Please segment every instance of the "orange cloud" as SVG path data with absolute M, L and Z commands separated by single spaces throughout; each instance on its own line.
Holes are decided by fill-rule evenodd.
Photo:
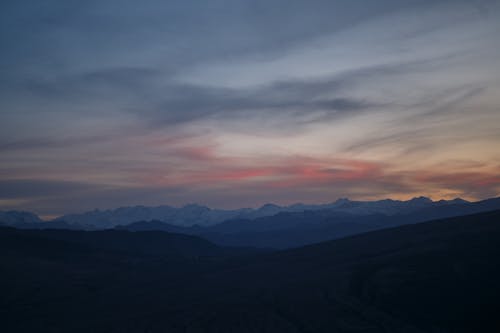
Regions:
M 424 172 L 415 177 L 415 181 L 422 183 L 428 183 L 436 185 L 452 187 L 477 187 L 477 188 L 500 185 L 500 169 L 495 171 L 470 172 L 454 172 L 450 173 L 438 172 Z

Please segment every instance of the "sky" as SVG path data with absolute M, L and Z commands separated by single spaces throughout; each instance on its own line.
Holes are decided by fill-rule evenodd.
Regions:
M 474 201 L 500 195 L 500 6 L 499 0 L 302 0 L 172 0 L 168 1 L 94 0 L 7 0 L 0 2 L 0 210 L 28 210 L 46 216 L 131 205 L 182 205 L 194 202 L 220 208 L 251 207 L 270 202 L 281 204 L 331 202 L 343 196 L 362 201 L 386 198 L 403 199 L 424 195 L 436 200 L 460 197 Z

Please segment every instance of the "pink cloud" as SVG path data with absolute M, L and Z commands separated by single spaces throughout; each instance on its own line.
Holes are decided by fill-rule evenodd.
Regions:
M 202 185 L 209 186 L 213 184 L 222 185 L 259 183 L 264 187 L 294 187 L 302 185 L 322 185 L 346 182 L 371 181 L 383 175 L 383 166 L 377 163 L 359 160 L 341 159 L 321 159 L 305 157 L 294 157 L 274 158 L 268 161 L 264 159 L 259 161 L 248 159 L 233 159 L 217 157 L 212 149 L 203 147 L 182 150 L 179 156 L 190 158 L 188 159 L 212 163 L 208 167 L 205 165 L 197 167 L 196 163 L 187 165 L 183 169 L 166 171 L 148 178 L 148 182 L 163 185 Z M 256 165 L 259 162 L 263 165 Z

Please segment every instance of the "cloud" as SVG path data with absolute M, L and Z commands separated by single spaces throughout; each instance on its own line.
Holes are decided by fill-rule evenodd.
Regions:
M 72 1 L 47 1 L 43 4 L 33 0 L 20 2 L 3 1 L 0 19 L 2 31 L 10 31 L 1 36 L 9 45 L 2 54 L 5 60 L 19 64 L 27 64 L 36 53 L 42 61 L 39 65 L 45 65 L 47 60 L 56 60 L 74 66 L 77 61 L 81 61 L 81 65 L 94 65 L 95 61 L 106 66 L 127 61 L 135 63 L 161 62 L 172 68 L 189 66 L 197 62 L 253 54 L 283 53 L 291 46 L 318 35 L 338 31 L 355 24 L 392 11 L 420 6 L 423 1 L 409 0 L 385 0 L 374 3 L 355 3 L 345 0 L 330 1 L 313 0 L 306 3 L 298 0 L 258 0 L 249 2 L 245 0 L 216 0 L 209 3 L 175 0 L 166 2 L 155 0 L 142 1 L 141 6 L 130 0 L 92 0 L 84 2 Z M 31 49 L 31 54 L 19 54 L 19 49 Z
M 435 172 L 429 171 L 422 171 L 415 175 L 414 180 L 418 183 L 425 187 L 433 187 L 441 189 L 445 189 L 458 193 L 463 196 L 477 198 L 485 198 L 498 196 L 500 188 L 500 168 L 495 168 L 497 169 L 484 171 L 485 170 L 477 171 L 462 170 L 456 171 L 439 171 Z
M 97 136 L 75 137 L 56 138 L 52 137 L 38 137 L 2 143 L 0 145 L 0 152 L 7 152 L 28 150 L 65 148 L 93 144 L 101 144 L 106 141 L 113 140 L 116 136 L 108 135 L 95 135 Z
M 16 90 L 17 98 L 24 98 L 27 103 L 37 104 L 36 112 L 60 110 L 66 112 L 80 112 L 85 109 L 95 114 L 107 106 L 113 111 L 132 113 L 155 126 L 170 126 L 215 116 L 228 119 L 245 117 L 249 114 L 269 117 L 270 110 L 275 114 L 285 113 L 299 116 L 320 111 L 326 112 L 330 116 L 351 112 L 363 111 L 375 106 L 368 101 L 354 99 L 338 93 L 337 88 L 345 84 L 349 78 L 343 76 L 319 80 L 279 82 L 268 86 L 249 89 L 232 89 L 201 86 L 176 82 L 151 69 L 137 68 L 113 68 L 98 72 L 91 72 L 41 81 L 33 80 L 9 88 Z M 361 73 L 353 73 L 354 77 Z M 18 102 L 16 108 L 20 107 Z
M 55 180 L 29 179 L 13 179 L 11 180 L 0 180 L 0 199 L 24 199 L 55 196 L 70 195 L 77 193 L 82 193 L 104 186 L 102 185 L 91 184 L 78 182 Z
M 147 205 L 170 204 L 181 204 L 195 201 L 221 207 L 238 207 L 245 203 L 255 205 L 264 203 L 264 199 L 275 202 L 286 203 L 291 191 L 295 191 L 295 200 L 304 201 L 319 199 L 323 200 L 334 199 L 346 193 L 348 188 L 353 193 L 365 188 L 365 194 L 374 193 L 376 187 L 375 182 L 391 183 L 384 173 L 382 166 L 372 162 L 348 160 L 319 160 L 312 158 L 298 156 L 286 159 L 276 158 L 263 165 L 252 165 L 250 160 L 233 161 L 228 165 L 225 159 L 210 154 L 206 161 L 211 165 L 203 167 L 196 165 L 180 170 L 139 170 L 138 175 L 148 175 L 148 179 L 134 185 L 114 185 L 35 179 L 1 181 L 0 199 L 19 199 L 9 205 L 4 204 L 4 209 L 18 209 L 25 207 L 45 215 L 57 215 L 62 213 L 79 211 L 96 208 L 108 208 L 129 205 L 143 204 Z M 231 197 L 242 199 L 247 193 L 254 193 L 251 197 L 241 201 L 233 200 L 227 196 L 227 191 L 231 191 Z M 403 186 L 393 181 L 389 188 L 399 188 Z M 197 160 L 198 156 L 182 156 L 190 160 Z M 314 198 L 308 198 L 308 194 L 317 191 Z M 257 193 L 268 193 L 261 197 Z M 267 197 L 272 193 L 274 198 Z

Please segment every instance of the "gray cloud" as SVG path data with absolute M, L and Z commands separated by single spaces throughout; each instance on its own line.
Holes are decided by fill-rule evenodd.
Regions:
M 135 88 L 146 77 L 157 74 L 164 76 L 184 71 L 195 64 L 239 56 L 273 57 L 284 53 L 292 47 L 317 36 L 343 30 L 356 24 L 395 11 L 415 6 L 423 6 L 422 1 L 410 0 L 386 0 L 375 3 L 371 2 L 335 1 L 317 0 L 305 2 L 297 0 L 248 1 L 244 0 L 221 0 L 205 3 L 186 1 L 144 1 L 139 5 L 134 1 L 52 1 L 41 3 L 37 1 L 2 1 L 0 15 L 0 39 L 3 51 L 0 55 L 2 74 L 0 81 L 0 93 L 4 90 L 3 99 L 13 94 L 18 99 L 27 97 L 15 93 L 21 87 L 34 94 L 32 103 L 43 109 L 48 99 L 72 101 L 78 103 L 90 93 L 104 99 L 111 89 L 121 88 L 144 92 Z M 118 95 L 107 98 L 127 100 L 127 95 Z M 113 86 L 106 86 L 111 79 Z M 146 100 L 150 94 L 144 94 Z
M 449 127 L 453 126 L 452 122 L 461 120 L 468 122 L 463 115 L 464 110 L 463 105 L 483 92 L 484 88 L 467 85 L 452 88 L 437 92 L 425 100 L 412 104 L 406 104 L 405 108 L 418 110 L 393 119 L 391 124 L 387 124 L 383 132 L 375 133 L 371 132 L 364 134 L 344 148 L 344 152 L 358 153 L 389 146 L 402 148 L 401 155 L 417 154 L 425 150 L 429 154 L 443 146 L 463 141 L 476 139 L 490 136 L 485 132 L 478 133 L 472 128 L 466 128 L 461 131 L 444 130 L 440 125 L 441 131 L 436 131 L 436 124 L 443 123 Z M 455 115 L 457 119 L 453 119 L 450 115 Z
M 369 67 L 345 72 L 329 77 L 305 80 L 297 80 L 279 81 L 265 86 L 235 89 L 180 83 L 170 78 L 167 74 L 151 68 L 111 68 L 100 71 L 93 71 L 41 81 L 33 79 L 9 87 L 15 91 L 16 100 L 23 99 L 29 106 L 35 104 L 37 111 L 62 109 L 66 112 L 81 112 L 82 108 L 99 113 L 106 106 L 114 111 L 134 113 L 148 122 L 157 126 L 172 125 L 213 116 L 227 118 L 261 114 L 267 116 L 269 110 L 273 110 L 273 114 L 285 113 L 293 116 L 301 116 L 319 111 L 326 113 L 320 120 L 322 121 L 348 113 L 352 114 L 382 105 L 377 102 L 349 97 L 345 90 L 365 80 L 386 80 L 392 76 L 413 72 L 442 62 L 443 58 L 428 60 Z
M 20 51 L 25 50 L 34 51 L 43 66 L 53 66 L 55 61 L 65 64 L 79 60 L 89 63 L 94 59 L 84 58 L 93 55 L 98 61 L 110 64 L 109 52 L 129 52 L 140 57 L 131 60 L 136 64 L 145 60 L 158 60 L 151 52 L 156 51 L 170 68 L 189 65 L 195 62 L 231 57 L 243 54 L 255 54 L 282 53 L 295 44 L 318 35 L 341 30 L 360 22 L 401 9 L 433 3 L 437 1 L 397 0 L 385 0 L 376 2 L 339 0 L 335 1 L 319 0 L 304 1 L 296 0 L 216 0 L 208 2 L 146 0 L 139 5 L 134 0 L 47 1 L 32 1 L 3 1 L 0 16 L 2 38 L 11 48 L 5 48 L 2 57 L 18 65 L 29 62 L 35 56 Z
M 48 112 L 102 114 L 119 111 L 132 113 L 155 126 L 173 125 L 208 117 L 244 117 L 261 113 L 285 113 L 299 118 L 309 113 L 321 112 L 311 120 L 322 121 L 380 106 L 379 102 L 346 94 L 345 86 L 364 79 L 384 78 L 397 73 L 439 66 L 438 60 L 377 66 L 350 71 L 328 78 L 276 82 L 267 86 L 241 90 L 182 84 L 171 78 L 198 63 L 238 56 L 276 57 L 298 44 L 324 34 L 331 34 L 395 11 L 428 5 L 432 1 L 401 0 L 385 0 L 377 3 L 365 2 L 315 0 L 311 2 L 275 0 L 271 1 L 215 1 L 208 3 L 146 1 L 139 6 L 134 1 L 103 1 L 73 2 L 50 1 L 42 5 L 37 2 L 31 3 L 4 2 L 0 26 L 0 38 L 8 51 L 1 54 L 3 75 L 0 79 L 0 106 L 10 112 L 29 113 Z M 488 8 L 490 2 L 482 2 L 480 8 Z
M 55 138 L 51 137 L 39 137 L 21 140 L 13 140 L 9 142 L 0 143 L 0 152 L 6 152 L 22 150 L 30 150 L 44 148 L 42 149 L 61 148 L 67 148 L 84 145 L 100 143 L 115 139 L 115 136 L 107 135 L 100 135 L 96 136 L 76 137 Z
M 159 83 L 160 74 L 149 69 L 139 68 L 114 68 L 99 72 L 92 72 L 44 81 L 31 80 L 11 87 L 16 90 L 15 95 L 16 99 L 23 98 L 28 107 L 35 105 L 37 112 L 60 110 L 67 112 L 81 112 L 82 108 L 86 108 L 90 111 L 98 112 L 106 105 L 116 111 L 134 113 L 155 125 L 180 123 L 210 116 L 232 117 L 245 116 L 247 112 L 260 113 L 273 109 L 280 114 L 294 112 L 300 114 L 320 110 L 330 112 L 352 112 L 365 109 L 372 106 L 368 101 L 362 101 L 339 95 L 336 90 L 347 82 L 347 78 L 333 78 L 328 80 L 279 82 L 269 86 L 246 89 L 235 89 L 208 87 L 178 83 L 167 78 Z M 327 93 L 333 97 L 321 97 Z
M 91 184 L 77 182 L 54 180 L 24 179 L 18 180 L 0 180 L 0 199 L 21 199 L 43 197 L 56 196 L 71 195 L 75 193 L 82 193 L 91 190 L 95 190 L 98 186 Z

